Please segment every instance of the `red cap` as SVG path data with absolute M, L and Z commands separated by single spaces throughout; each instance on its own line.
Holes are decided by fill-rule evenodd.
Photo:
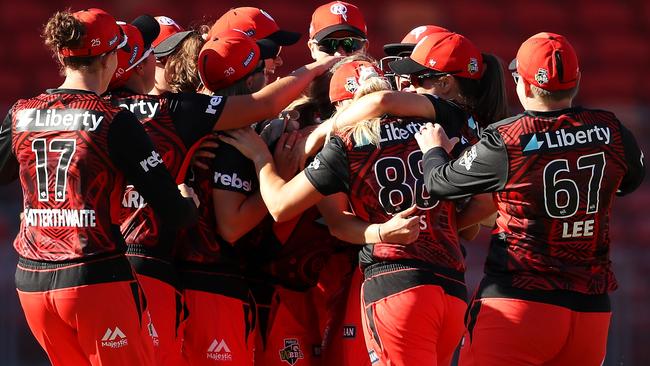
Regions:
M 320 41 L 331 33 L 338 31 L 349 31 L 365 39 L 367 38 L 367 27 L 363 16 L 358 7 L 352 4 L 340 1 L 335 1 L 318 7 L 313 13 L 309 31 L 310 38 L 315 40 Z
M 258 62 L 263 59 L 268 58 L 267 54 L 275 51 L 264 48 L 264 43 L 256 42 L 241 31 L 233 30 L 229 30 L 215 35 L 205 43 L 199 55 L 198 66 L 199 75 L 203 83 L 209 90 L 214 91 L 230 86 L 250 73 L 258 66 Z
M 152 46 L 155 47 L 159 45 L 163 41 L 169 37 L 175 34 L 184 30 L 181 26 L 177 24 L 174 20 L 166 16 L 156 16 L 155 18 L 158 23 L 160 27 L 160 31 L 158 37 L 152 42 Z
M 402 75 L 408 75 L 417 73 L 422 71 L 429 70 L 443 74 L 451 74 L 458 77 L 473 79 L 480 79 L 483 73 L 484 67 L 481 53 L 477 47 L 467 38 L 459 34 L 451 32 L 437 32 L 424 37 L 417 43 L 412 53 L 409 57 L 389 63 L 390 68 L 397 74 Z
M 116 23 L 114 17 L 103 10 L 94 8 L 74 12 L 72 16 L 78 20 L 83 24 L 85 33 L 82 37 L 82 44 L 78 47 L 73 48 L 65 47 L 61 48 L 59 52 L 62 56 L 67 57 L 73 56 L 82 57 L 87 57 L 100 55 L 114 50 L 123 46 L 127 42 L 120 28 Z
M 118 21 L 117 23 L 127 37 L 127 44 L 117 51 L 117 55 L 118 63 L 114 74 L 109 85 L 109 90 L 122 86 L 129 78 L 132 74 L 134 68 L 148 57 L 151 52 L 151 45 L 153 40 L 158 36 L 160 28 L 158 22 L 152 17 L 148 15 L 141 15 L 129 24 Z
M 279 45 L 286 46 L 295 44 L 300 38 L 300 33 L 281 30 L 270 14 L 261 9 L 253 7 L 241 7 L 231 9 L 218 19 L 211 28 L 208 34 L 209 39 L 212 35 L 233 29 L 239 30 L 243 32 L 247 35 L 257 40 L 262 39 L 270 39 Z
M 354 61 L 341 65 L 334 73 L 330 81 L 329 98 L 332 103 L 345 100 L 352 99 L 359 86 L 366 80 L 372 77 L 383 77 L 383 72 L 370 62 L 362 61 Z
M 564 90 L 572 88 L 576 86 L 579 78 L 579 65 L 577 56 L 575 50 L 565 37 L 561 35 L 552 33 L 543 32 L 535 35 L 526 40 L 520 47 L 517 53 L 516 59 L 511 62 L 510 69 L 519 73 L 521 77 L 529 83 L 548 91 Z
M 451 32 L 445 28 L 433 25 L 422 25 L 424 26 L 419 26 L 411 30 L 403 39 L 400 43 L 384 44 L 384 52 L 389 56 L 399 56 L 405 53 L 411 53 L 417 43 L 424 37 L 433 33 L 442 32 Z
M 133 72 L 133 68 L 129 69 L 135 62 L 139 60 L 145 51 L 144 48 L 144 41 L 139 29 L 132 25 L 121 22 L 117 22 L 128 39 L 127 45 L 118 51 L 117 56 L 118 61 L 116 70 L 112 78 L 108 88 L 110 90 L 123 85 Z

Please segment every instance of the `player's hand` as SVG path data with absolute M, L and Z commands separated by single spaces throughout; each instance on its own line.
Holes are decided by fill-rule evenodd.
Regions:
M 449 154 L 459 140 L 457 137 L 450 139 L 449 138 L 440 124 L 427 123 L 419 129 L 421 130 L 416 132 L 414 136 L 423 154 L 424 154 L 429 150 L 436 147 L 442 147 Z
M 404 244 L 404 245 L 413 243 L 419 237 L 420 229 L 419 216 L 408 217 L 416 212 L 417 208 L 415 205 L 407 209 L 394 215 L 390 220 L 380 225 L 381 238 L 383 242 L 388 243 Z
M 293 152 L 298 148 L 297 144 L 299 139 L 302 139 L 297 131 L 289 133 L 283 133 L 277 143 L 274 152 L 274 160 L 278 174 L 283 180 L 288 181 L 292 179 L 296 174 L 298 172 L 300 160 L 300 156 Z
M 186 198 L 192 198 L 193 201 L 197 208 L 200 204 L 198 197 L 192 188 L 187 185 L 183 183 L 183 184 L 178 185 L 178 188 L 182 196 Z
M 313 69 L 316 73 L 316 75 L 321 75 L 326 72 L 337 62 L 344 58 L 341 56 L 334 56 L 325 54 L 309 65 L 309 68 Z M 323 51 L 318 51 L 321 52 Z
M 267 146 L 261 137 L 250 127 L 246 127 L 238 129 L 225 131 L 219 136 L 220 140 L 231 145 L 237 149 L 244 155 L 255 163 L 271 161 L 272 158 Z
M 191 163 L 193 167 L 203 170 L 208 170 L 211 162 L 216 156 L 213 150 L 219 146 L 217 139 L 219 139 L 215 136 L 211 136 L 205 139 L 199 146 L 195 152 L 191 159 Z

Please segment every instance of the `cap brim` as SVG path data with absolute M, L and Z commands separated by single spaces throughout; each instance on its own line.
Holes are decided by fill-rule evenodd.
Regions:
M 509 65 L 508 68 L 510 71 L 516 71 L 517 67 L 517 60 L 516 58 L 512 60 Z
M 318 42 L 325 38 L 329 35 L 337 31 L 348 31 L 362 38 L 366 39 L 366 34 L 362 31 L 357 28 L 352 26 L 348 24 L 337 24 L 339 25 L 334 25 L 323 29 L 316 33 L 313 38 L 315 40 Z
M 170 36 L 164 40 L 160 43 L 154 49 L 154 53 L 157 59 L 158 58 L 167 56 L 175 51 L 178 45 L 189 35 L 195 31 L 190 30 L 176 33 Z
M 276 57 L 279 51 L 279 45 L 273 41 L 269 39 L 261 39 L 256 42 L 260 50 L 260 60 L 272 59 Z
M 160 32 L 160 26 L 157 20 L 153 17 L 149 15 L 141 15 L 132 21 L 130 24 L 138 28 L 143 38 L 144 44 L 144 49 L 149 49 L 152 43 L 158 36 Z
M 292 45 L 298 42 L 301 37 L 301 33 L 279 30 L 266 37 L 266 39 L 270 39 L 278 45 L 283 46 L 287 46 Z
M 406 57 L 399 60 L 394 61 L 389 64 L 390 69 L 395 73 L 399 75 L 410 75 L 416 73 L 427 70 L 431 70 L 416 62 L 409 57 Z
M 413 49 L 415 48 L 415 44 L 405 43 L 394 43 L 390 44 L 387 44 L 383 46 L 384 53 L 388 56 L 399 56 L 404 53 L 412 53 Z

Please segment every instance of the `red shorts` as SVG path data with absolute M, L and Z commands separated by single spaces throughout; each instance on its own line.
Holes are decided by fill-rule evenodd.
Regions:
M 339 316 L 334 315 L 335 320 L 331 324 L 328 344 L 323 349 L 323 359 L 325 365 L 358 366 L 370 365 L 363 333 L 361 310 L 361 285 L 363 281 L 363 275 L 359 267 L 356 267 L 353 272 L 348 284 L 344 307 L 340 310 L 344 313 Z
M 144 308 L 144 296 L 128 262 L 122 255 L 110 258 L 74 264 L 64 267 L 50 268 L 49 264 L 21 259 L 16 272 L 17 291 L 30 329 L 47 354 L 52 365 L 155 365 L 153 343 L 150 334 L 150 316 Z
M 184 286 L 184 298 L 189 313 L 184 330 L 183 355 L 190 365 L 216 365 L 249 366 L 253 365 L 254 351 L 254 335 L 253 330 L 256 318 L 255 307 L 251 303 L 247 283 L 241 278 L 201 273 L 192 274 L 188 272 L 181 273 Z
M 462 346 L 459 365 L 465 366 L 476 365 L 499 365 L 592 366 L 601 365 L 605 357 L 608 331 L 611 316 L 607 299 L 600 295 L 593 296 L 576 294 L 565 305 L 573 306 L 578 305 L 579 311 L 560 305 L 562 300 L 552 304 L 521 299 L 531 296 L 515 296 L 519 298 L 488 297 L 483 294 L 472 302 L 467 321 L 468 329 Z
M 373 365 L 449 365 L 464 332 L 463 318 L 467 307 L 463 297 L 467 295 L 461 273 L 440 275 L 434 271 L 411 268 L 397 268 L 393 266 L 390 270 L 385 267 L 366 268 L 364 282 L 362 288 L 364 334 L 370 360 Z
M 273 366 L 302 365 L 306 366 L 321 365 L 320 350 L 321 338 L 319 330 L 317 313 L 310 293 L 289 290 L 277 285 L 270 308 L 264 344 L 256 349 L 255 362 L 258 365 Z
M 152 323 L 152 327 L 151 331 L 158 365 L 165 366 L 180 366 L 184 365 L 184 361 L 181 352 L 184 318 L 185 318 L 182 295 L 174 286 L 155 278 L 144 275 L 137 275 L 140 284 L 145 294 L 147 302 L 147 308 L 151 316 Z

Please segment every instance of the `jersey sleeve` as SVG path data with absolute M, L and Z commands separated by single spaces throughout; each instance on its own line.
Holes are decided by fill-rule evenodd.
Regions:
M 434 197 L 440 199 L 456 199 L 468 197 L 475 194 L 498 191 L 504 188 L 508 175 L 508 154 L 504 143 L 499 133 L 492 129 L 486 129 L 482 135 L 481 140 L 463 153 L 458 159 L 450 161 L 446 152 L 440 147 L 429 150 L 423 157 L 423 165 L 425 184 L 429 193 Z
M 344 192 L 348 193 L 350 189 L 350 177 L 348 167 L 348 161 L 343 142 L 340 138 L 335 136 L 325 146 L 316 156 L 312 162 L 306 167 L 304 171 L 307 178 L 316 189 L 325 196 L 340 192 Z
M 477 126 L 473 119 L 461 108 L 454 104 L 429 94 L 422 94 L 428 98 L 434 108 L 436 117 L 435 122 L 441 125 L 449 137 L 458 137 L 459 141 L 451 152 L 451 156 L 456 157 L 473 143 L 477 142 L 478 139 L 476 130 Z M 470 122 L 475 125 L 469 126 Z
M 18 178 L 19 165 L 17 160 L 12 151 L 12 116 L 13 106 L 12 108 L 5 118 L 0 126 L 0 184 L 5 184 L 11 182 Z
M 218 121 L 223 111 L 227 98 L 223 96 L 212 96 L 196 93 L 168 93 L 167 96 L 171 115 L 172 115 L 175 127 L 186 146 L 191 146 L 202 137 L 211 132 Z
M 212 189 L 226 190 L 241 193 L 247 196 L 257 189 L 257 178 L 254 163 L 229 144 L 221 144 L 215 151 L 216 158 L 213 161 L 211 172 L 212 172 Z
M 126 178 L 151 206 L 162 221 L 172 226 L 181 227 L 196 223 L 198 219 L 198 214 L 192 199 L 182 197 L 174 180 L 162 161 L 161 155 L 157 152 L 145 131 L 134 115 L 126 111 L 122 111 L 117 114 L 110 125 L 108 135 L 108 145 L 109 155 L 114 164 L 124 173 Z
M 638 188 L 643 180 L 645 175 L 645 168 L 644 155 L 631 132 L 625 127 L 621 125 L 622 140 L 624 148 L 625 159 L 627 163 L 628 169 L 620 184 L 617 195 L 622 196 L 632 192 Z

